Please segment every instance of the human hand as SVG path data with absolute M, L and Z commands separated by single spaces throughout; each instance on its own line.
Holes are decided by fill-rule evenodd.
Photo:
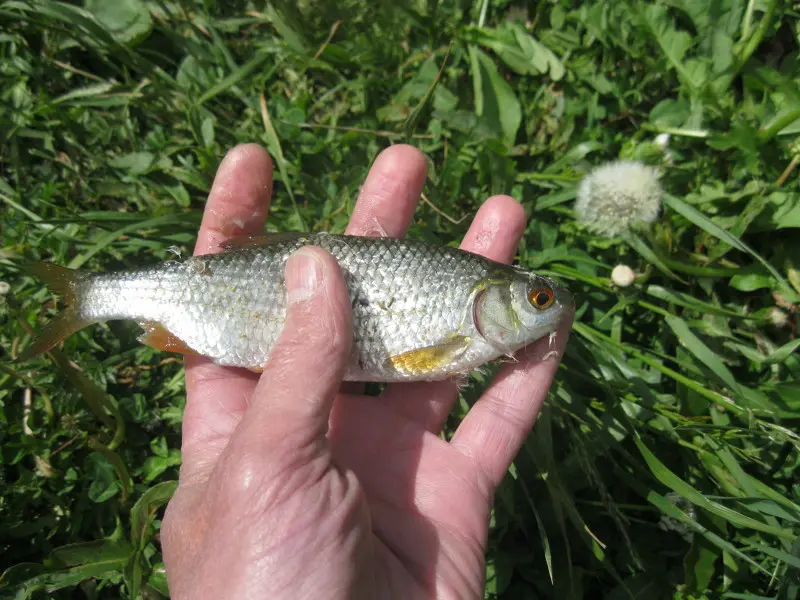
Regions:
M 174 600 L 224 598 L 482 598 L 489 513 L 493 495 L 534 422 L 550 386 L 571 325 L 565 321 L 555 341 L 557 357 L 545 338 L 520 353 L 518 362 L 506 364 L 462 422 L 449 443 L 437 436 L 458 395 L 453 381 L 391 384 L 379 398 L 364 396 L 358 385 L 339 386 L 351 341 L 349 303 L 337 263 L 323 250 L 310 248 L 296 253 L 285 267 L 290 303 L 285 329 L 262 375 L 215 365 L 205 358 L 186 356 L 187 403 L 183 424 L 183 461 L 178 488 L 167 509 L 161 536 L 171 594 Z M 220 243 L 232 235 L 262 231 L 272 186 L 272 163 L 264 150 L 252 144 L 234 148 L 221 164 L 208 200 L 194 253 L 218 252 Z M 426 161 L 415 148 L 396 145 L 382 152 L 371 168 L 348 227 L 347 234 L 404 236 L 426 177 Z M 512 259 L 526 223 L 522 207 L 508 196 L 494 196 L 480 208 L 461 247 L 505 263 Z

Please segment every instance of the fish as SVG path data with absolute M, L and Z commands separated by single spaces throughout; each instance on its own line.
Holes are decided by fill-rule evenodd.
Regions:
M 65 306 L 16 360 L 22 363 L 50 349 L 85 326 L 112 320 L 134 320 L 144 330 L 138 341 L 159 350 L 204 356 L 223 366 L 262 371 L 284 327 L 287 306 L 284 267 L 289 256 L 303 246 L 314 245 L 331 253 L 340 266 L 351 303 L 353 342 L 344 377 L 344 381 L 381 382 L 442 380 L 466 374 L 502 356 L 509 356 L 538 339 L 555 334 L 561 320 L 575 308 L 571 293 L 553 279 L 452 247 L 399 238 L 349 236 L 327 233 L 281 233 L 236 237 L 221 246 L 221 252 L 168 261 L 133 269 L 94 273 L 74 270 L 46 262 L 32 262 L 27 270 L 44 281 L 52 291 L 63 296 Z

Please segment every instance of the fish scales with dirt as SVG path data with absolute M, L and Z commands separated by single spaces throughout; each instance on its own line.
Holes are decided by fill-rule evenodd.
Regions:
M 301 246 L 312 245 L 328 250 L 340 265 L 352 305 L 353 347 L 344 380 L 355 381 L 432 381 L 466 373 L 496 358 L 507 355 L 536 340 L 554 333 L 562 317 L 574 308 L 571 293 L 551 279 L 459 249 L 403 239 L 317 234 L 275 234 L 230 241 L 221 253 L 165 262 L 149 267 L 105 273 L 84 273 L 47 263 L 33 263 L 30 270 L 65 297 L 66 306 L 18 360 L 26 360 L 50 348 L 83 327 L 108 320 L 136 320 L 145 331 L 139 341 L 158 349 L 206 356 L 221 365 L 261 370 L 282 330 L 287 306 L 283 273 L 287 258 Z

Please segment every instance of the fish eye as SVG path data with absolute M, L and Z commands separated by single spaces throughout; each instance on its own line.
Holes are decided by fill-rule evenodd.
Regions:
M 554 294 L 552 289 L 543 287 L 544 288 L 533 288 L 528 294 L 528 300 L 532 306 L 539 310 L 543 310 L 549 307 L 552 303 L 554 299 Z

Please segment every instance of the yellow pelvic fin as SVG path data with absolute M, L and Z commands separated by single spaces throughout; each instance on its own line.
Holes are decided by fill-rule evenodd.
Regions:
M 154 322 L 144 322 L 139 324 L 144 329 L 145 333 L 138 338 L 140 342 L 155 349 L 164 351 L 177 353 L 185 355 L 197 355 L 198 353 L 192 349 L 160 323 Z
M 397 371 L 416 375 L 429 373 L 457 359 L 468 347 L 471 341 L 469 337 L 461 335 L 455 335 L 436 344 L 395 355 L 386 360 L 388 364 Z
M 220 244 L 220 248 L 227 250 L 268 246 L 274 244 L 296 240 L 309 237 L 310 233 L 294 232 L 279 232 L 275 233 L 249 234 L 234 236 Z

